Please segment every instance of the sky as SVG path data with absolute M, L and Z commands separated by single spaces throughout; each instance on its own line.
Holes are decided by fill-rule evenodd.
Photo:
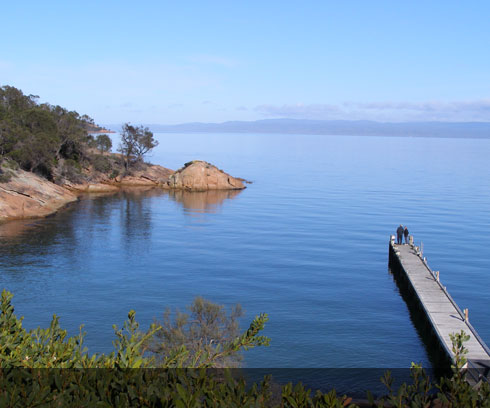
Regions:
M 107 124 L 119 123 L 172 124 L 187 122 L 220 122 L 232 120 L 254 120 L 271 118 L 372 120 L 393 122 L 406 121 L 490 121 L 490 2 L 486 1 L 311 1 L 123 1 L 75 1 L 2 1 L 0 33 L 0 86 L 13 85 L 26 93 L 40 96 L 40 101 L 62 106 L 90 116 L 98 123 Z

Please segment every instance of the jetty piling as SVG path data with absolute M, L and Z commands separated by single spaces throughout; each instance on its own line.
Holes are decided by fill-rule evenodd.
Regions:
M 433 345 L 444 353 L 443 360 L 454 363 L 455 359 L 450 334 L 463 331 L 471 337 L 464 345 L 468 351 L 466 355 L 467 361 L 467 380 L 472 383 L 490 380 L 490 350 L 469 321 L 469 312 L 467 308 L 462 311 L 440 281 L 440 271 L 432 271 L 427 262 L 427 258 L 423 256 L 423 243 L 418 246 L 414 245 L 413 235 L 409 237 L 409 244 L 401 245 L 395 243 L 395 236 L 391 234 L 389 244 L 389 260 L 390 268 L 396 277 L 404 281 L 413 294 L 432 333 L 431 341 L 435 341 L 439 344 Z

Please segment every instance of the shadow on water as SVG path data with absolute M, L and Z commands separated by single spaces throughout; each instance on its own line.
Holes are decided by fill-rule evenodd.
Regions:
M 170 199 L 181 204 L 183 207 L 185 212 L 210 213 L 214 213 L 218 212 L 224 201 L 228 199 L 232 199 L 241 193 L 242 190 L 215 190 L 200 192 L 193 192 L 178 190 L 168 192 Z
M 424 345 L 430 362 L 432 366 L 432 370 L 427 370 L 436 378 L 451 374 L 450 366 L 451 362 L 439 342 L 437 335 L 434 331 L 417 296 L 407 278 L 403 272 L 398 261 L 390 256 L 388 271 L 392 277 L 397 286 L 399 294 L 406 304 L 412 324 L 415 328 L 418 336 Z

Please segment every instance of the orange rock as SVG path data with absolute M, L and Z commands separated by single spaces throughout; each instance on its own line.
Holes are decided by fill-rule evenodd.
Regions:
M 23 218 L 42 217 L 54 213 L 66 204 L 77 200 L 77 196 L 71 192 L 32 173 L 21 170 L 17 170 L 11 180 L 6 183 L 0 183 L 0 220 L 19 219 Z
M 178 170 L 170 176 L 167 183 L 167 187 L 171 189 L 180 189 L 190 191 L 225 190 L 238 190 L 246 188 L 242 181 L 229 175 L 211 164 L 200 160 L 196 160 L 191 162 L 186 163 L 184 167 Z
M 158 165 L 149 165 L 143 170 L 132 170 L 130 175 L 119 177 L 114 180 L 116 182 L 115 185 L 119 185 L 125 187 L 131 186 L 140 187 L 154 186 L 153 187 L 161 186 L 167 183 L 170 175 L 173 174 L 173 170 L 168 169 Z

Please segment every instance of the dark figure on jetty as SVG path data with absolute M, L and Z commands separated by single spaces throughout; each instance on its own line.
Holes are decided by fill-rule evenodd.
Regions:
M 404 231 L 404 229 L 402 225 L 401 225 L 397 228 L 396 233 L 397 231 L 397 244 L 402 244 L 402 239 Z
M 408 240 L 409 234 L 408 228 L 405 226 L 403 234 L 404 234 L 405 242 L 405 244 L 408 244 Z

